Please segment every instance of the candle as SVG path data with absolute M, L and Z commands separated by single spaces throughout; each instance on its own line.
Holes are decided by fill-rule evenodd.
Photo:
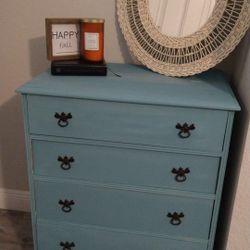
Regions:
M 104 19 L 94 18 L 86 18 L 81 20 L 81 56 L 84 60 L 92 62 L 100 62 L 104 60 Z

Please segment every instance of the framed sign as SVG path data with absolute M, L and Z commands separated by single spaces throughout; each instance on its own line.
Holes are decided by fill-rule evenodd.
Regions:
M 54 19 L 56 18 L 45 18 L 46 28 L 46 34 L 47 56 L 48 60 L 56 61 L 57 60 L 76 59 L 80 57 L 80 19 L 60 18 Z

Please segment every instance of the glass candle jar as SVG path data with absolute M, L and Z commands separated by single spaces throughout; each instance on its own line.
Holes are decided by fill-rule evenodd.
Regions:
M 84 60 L 92 62 L 100 62 L 104 60 L 104 19 L 92 18 L 81 19 L 81 56 Z

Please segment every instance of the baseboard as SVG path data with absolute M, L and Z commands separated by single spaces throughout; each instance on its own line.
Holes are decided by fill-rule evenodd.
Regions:
M 3 209 L 16 210 L 21 211 L 25 211 L 29 212 L 30 210 L 29 192 L 28 191 L 24 191 L 8 189 L 0 188 L 0 208 Z

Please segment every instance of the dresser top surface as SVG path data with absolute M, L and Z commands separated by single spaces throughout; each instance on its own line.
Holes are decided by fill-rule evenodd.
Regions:
M 210 71 L 194 76 L 186 78 L 177 78 L 164 76 L 153 72 L 142 66 L 127 64 L 108 64 L 108 76 L 52 76 L 48 70 L 34 78 L 29 82 L 18 88 L 17 92 L 24 94 L 42 95 L 66 97 L 110 101 L 137 103 L 147 104 L 205 108 L 227 110 L 240 110 L 240 107 L 229 85 L 225 79 L 222 72 L 216 71 Z M 113 72 L 121 76 L 119 77 L 112 73 Z

